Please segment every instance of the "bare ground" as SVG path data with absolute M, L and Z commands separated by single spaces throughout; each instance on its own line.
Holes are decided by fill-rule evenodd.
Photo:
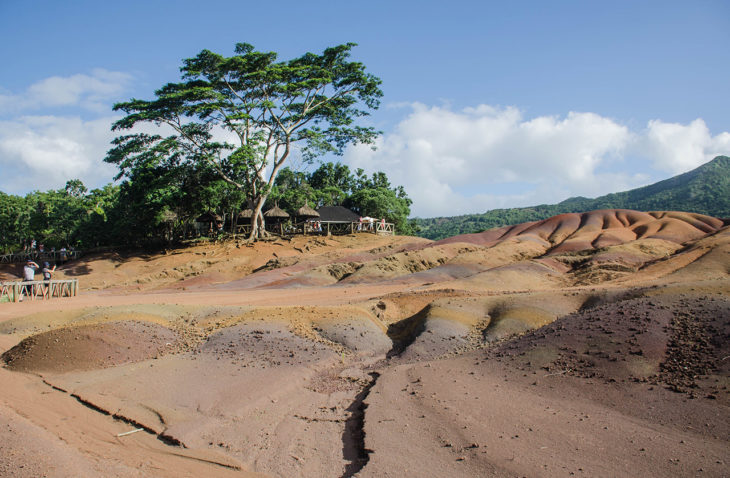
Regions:
M 251 245 L 230 242 L 150 254 L 97 254 L 60 268 L 60 276 L 80 277 L 83 293 L 76 298 L 0 305 L 0 351 L 5 365 L 0 370 L 0 476 L 10 476 L 725 476 L 730 438 L 730 231 L 717 219 L 686 213 L 643 213 L 619 210 L 560 216 L 548 220 L 433 243 L 422 239 L 361 234 L 334 238 L 301 238 Z M 18 271 L 5 267 L 0 273 L 6 279 Z

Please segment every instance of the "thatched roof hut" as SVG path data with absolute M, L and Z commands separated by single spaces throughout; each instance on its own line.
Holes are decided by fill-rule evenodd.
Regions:
M 320 221 L 327 222 L 354 222 L 358 221 L 360 216 L 351 210 L 341 206 L 325 206 L 318 209 L 319 217 Z
M 272 219 L 284 219 L 289 217 L 289 214 L 275 205 L 275 206 L 265 212 L 264 213 L 264 217 Z
M 305 204 L 305 205 L 298 209 L 296 213 L 296 216 L 302 218 L 311 218 L 320 217 L 320 214 L 315 210 L 308 206 L 308 204 Z
M 242 210 L 238 215 L 238 219 L 251 219 L 253 215 L 253 210 L 249 208 Z
M 223 222 L 223 220 L 220 216 L 216 214 L 211 211 L 208 211 L 197 218 L 196 217 L 196 222 L 203 223 L 208 223 L 217 222 L 215 223 Z

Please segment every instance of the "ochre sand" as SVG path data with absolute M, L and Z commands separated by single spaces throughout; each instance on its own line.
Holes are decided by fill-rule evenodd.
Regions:
M 303 237 L 248 245 L 242 242 L 203 245 L 156 254 L 97 253 L 59 268 L 58 277 L 79 277 L 83 294 L 71 299 L 0 304 L 0 476 L 577 476 L 725 476 L 730 458 L 730 229 L 719 219 L 688 213 L 609 210 L 558 216 L 549 220 L 433 242 L 418 238 L 373 236 Z M 0 279 L 11 279 L 18 269 L 0 269 Z

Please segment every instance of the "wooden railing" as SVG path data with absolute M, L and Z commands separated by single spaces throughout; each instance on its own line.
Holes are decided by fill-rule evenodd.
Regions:
M 39 300 L 64 297 L 75 297 L 78 293 L 78 279 L 71 279 L 69 280 L 29 281 L 0 282 L 0 302 L 19 302 L 25 300 Z
M 359 232 L 373 233 L 380 235 L 394 235 L 394 224 L 380 221 L 371 222 L 347 221 L 307 221 L 288 224 L 278 223 L 266 223 L 266 231 L 281 235 L 296 235 L 300 234 L 309 235 L 332 235 L 353 234 Z M 242 234 L 249 234 L 251 230 L 250 224 L 242 224 L 237 226 L 237 233 Z
M 390 223 L 378 222 L 377 224 L 375 233 L 381 235 L 394 235 L 394 224 Z
M 72 251 L 46 251 L 42 252 L 38 251 L 12 253 L 0 255 L 0 263 L 20 263 L 25 262 L 28 260 L 38 261 L 59 262 L 64 262 L 77 259 L 81 256 L 81 252 L 76 250 Z
M 365 232 L 372 233 L 380 235 L 394 235 L 394 224 L 381 221 L 377 221 L 371 222 L 367 221 L 361 222 L 353 222 L 353 228 L 355 232 Z

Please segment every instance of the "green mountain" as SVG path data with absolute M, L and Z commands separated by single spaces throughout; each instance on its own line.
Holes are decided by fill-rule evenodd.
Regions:
M 420 229 L 419 235 L 431 239 L 439 239 L 456 235 L 483 231 L 491 228 L 545 219 L 554 215 L 571 212 L 582 212 L 600 209 L 630 209 L 642 211 L 671 210 L 701 213 L 715 217 L 726 218 L 730 217 L 730 156 L 718 156 L 711 161 L 689 172 L 643 187 L 623 192 L 613 193 L 593 199 L 582 197 L 573 197 L 554 205 L 541 205 L 532 207 L 490 210 L 482 214 L 475 214 L 451 217 L 442 217 L 413 220 Z

